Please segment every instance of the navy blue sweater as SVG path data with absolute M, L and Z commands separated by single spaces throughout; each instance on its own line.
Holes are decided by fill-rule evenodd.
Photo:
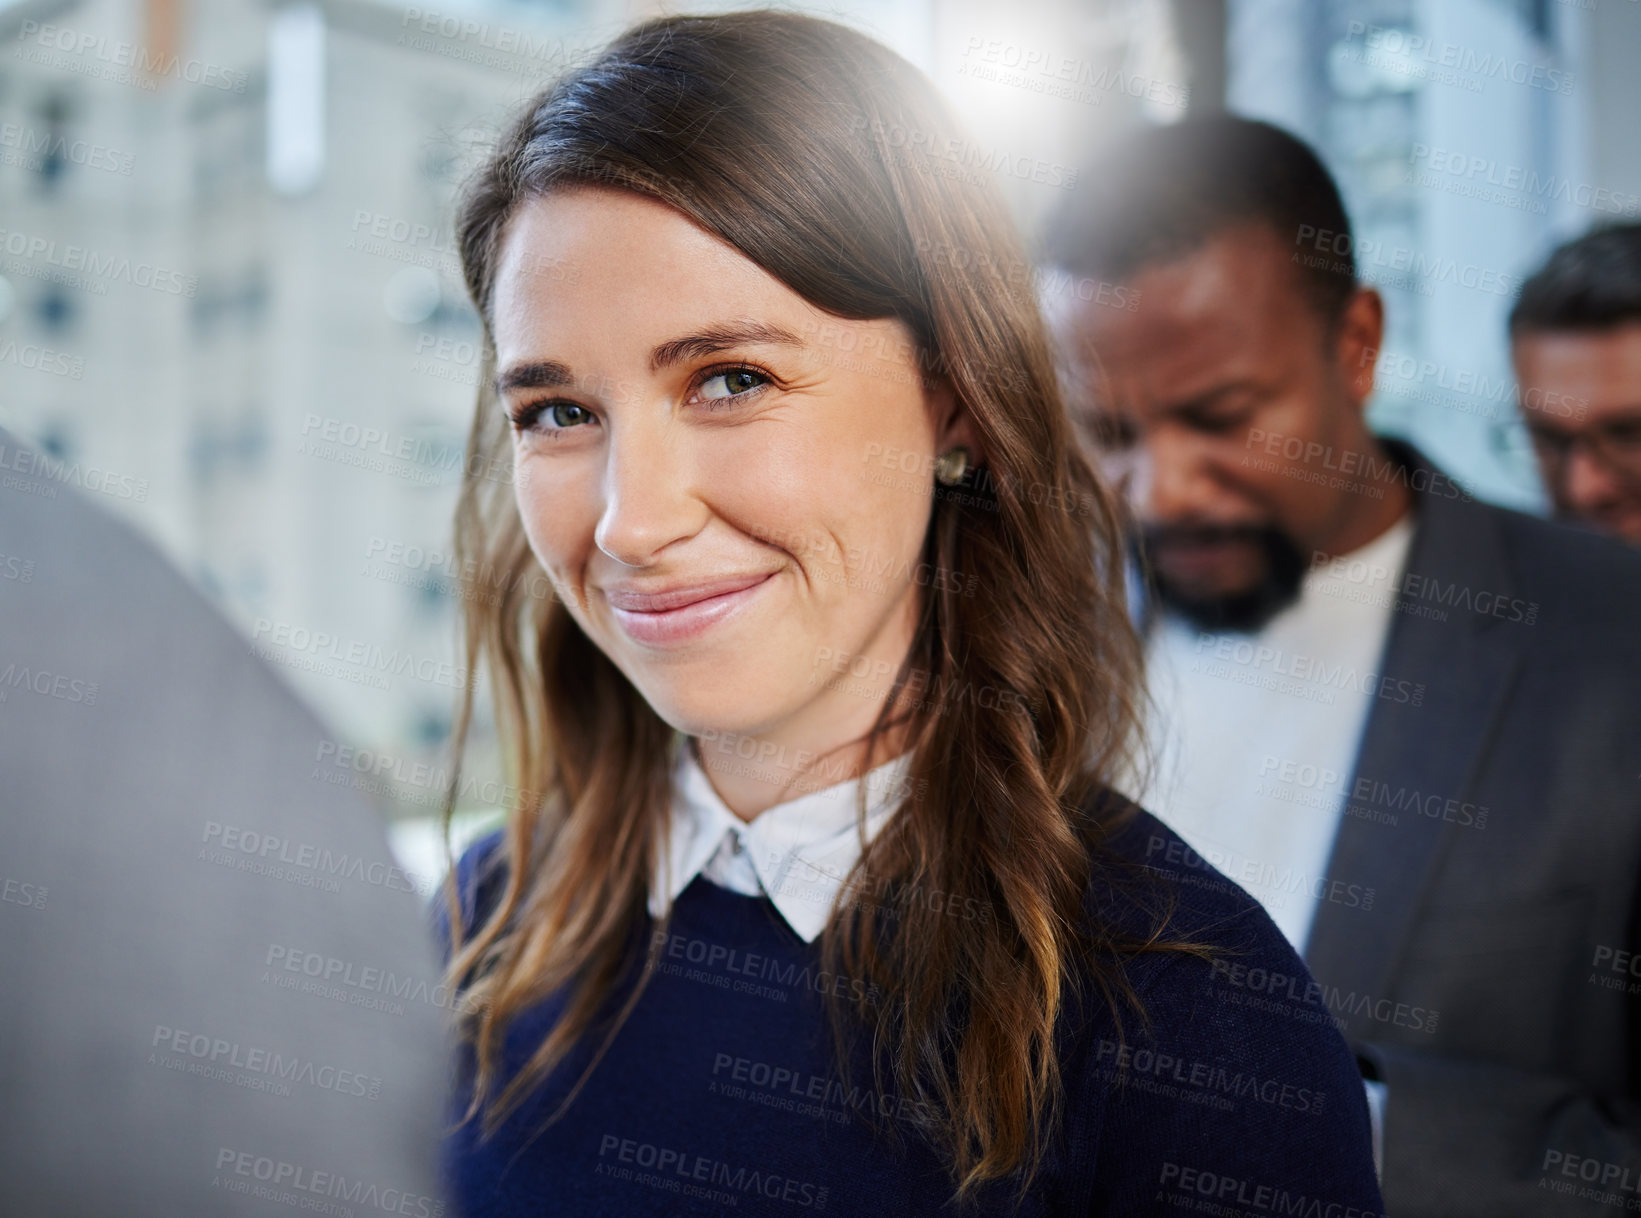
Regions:
M 912 1123 L 916 1115 L 891 1089 L 878 1094 L 865 1055 L 845 1088 L 838 1080 L 822 993 L 859 984 L 821 972 L 817 945 L 801 941 L 766 898 L 740 895 L 698 877 L 677 900 L 658 970 L 587 1084 L 557 1123 L 539 1128 L 582 1071 L 593 1046 L 583 1045 L 537 1088 L 492 1141 L 481 1140 L 475 1118 L 446 1139 L 443 1172 L 456 1212 L 469 1218 L 559 1215 L 922 1215 L 1008 1212 L 1012 1191 L 994 1182 L 973 1210 L 945 1208 L 953 1183 Z M 1101 1003 L 1086 1003 L 1061 1035 L 1067 1116 L 1018 1215 L 1192 1213 L 1350 1217 L 1382 1211 L 1371 1158 L 1369 1123 L 1357 1066 L 1312 988 L 1304 965 L 1257 904 L 1150 815 L 1142 813 L 1112 843 L 1178 894 L 1171 927 L 1175 935 L 1206 938 L 1229 952 L 1216 965 L 1186 954 L 1136 956 L 1127 971 L 1152 1022 L 1148 1030 L 1126 1016 L 1121 1048 L 1113 1017 Z M 457 864 L 465 917 L 500 896 L 499 830 L 469 847 Z M 516 1072 L 546 1035 L 560 1007 L 554 995 L 511 1024 L 505 1042 L 505 1071 Z M 1137 932 L 1150 928 L 1141 906 L 1108 890 L 1090 894 L 1090 909 Z M 471 1050 L 461 1050 L 451 1112 L 458 1119 L 470 1096 Z M 902 1132 L 898 1142 L 881 1134 L 884 1123 Z M 449 937 L 435 901 L 441 944 Z M 864 1118 L 876 1109 L 879 1132 Z

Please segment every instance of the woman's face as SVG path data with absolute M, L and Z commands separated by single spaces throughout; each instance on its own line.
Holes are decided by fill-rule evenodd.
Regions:
M 829 747 L 864 731 L 912 639 L 922 593 L 937 576 L 919 563 L 932 505 L 934 457 L 951 445 L 973 443 L 946 390 L 925 391 L 909 334 L 898 320 L 842 321 L 818 310 L 732 248 L 664 205 L 623 191 L 577 187 L 523 204 L 507 226 L 491 300 L 501 406 L 512 418 L 516 500 L 532 549 L 581 628 L 672 726 L 694 736 L 717 731 L 806 747 Z

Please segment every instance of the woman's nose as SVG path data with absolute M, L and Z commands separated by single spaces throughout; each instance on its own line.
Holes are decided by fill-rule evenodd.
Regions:
M 694 535 L 705 522 L 708 510 L 694 489 L 693 465 L 684 428 L 663 419 L 629 420 L 611 427 L 602 482 L 603 504 L 593 538 L 600 550 L 624 565 L 638 567 L 651 565 L 660 551 L 676 540 Z

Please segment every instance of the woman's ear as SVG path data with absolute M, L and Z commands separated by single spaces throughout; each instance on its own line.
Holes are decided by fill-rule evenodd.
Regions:
M 965 447 L 970 455 L 968 466 L 972 468 L 985 464 L 985 453 L 979 441 L 979 436 L 970 413 L 957 398 L 955 390 L 949 380 L 938 378 L 925 389 L 925 401 L 936 424 L 936 440 L 935 449 L 937 456 L 957 446 Z

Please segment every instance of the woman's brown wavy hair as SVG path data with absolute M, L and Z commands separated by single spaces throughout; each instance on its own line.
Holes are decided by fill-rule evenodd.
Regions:
M 467 671 L 487 665 L 509 782 L 528 793 L 504 832 L 505 885 L 495 906 L 464 931 L 454 876 L 445 885 L 452 949 L 447 981 L 464 989 L 460 1033 L 474 1046 L 475 1086 L 467 1120 L 482 1110 L 488 1136 L 584 1035 L 603 1045 L 552 1119 L 566 1111 L 652 973 L 653 952 L 612 1019 L 602 1017 L 645 939 L 647 881 L 666 836 L 675 734 L 555 600 L 528 595 L 539 575 L 507 479 L 483 475 L 510 467 L 510 433 L 488 383 L 495 370 L 489 303 L 507 221 L 529 200 L 576 185 L 624 189 L 671 206 L 824 311 L 846 319 L 898 318 L 917 342 L 924 377 L 944 379 L 973 420 L 986 465 L 958 494 L 937 494 L 922 560 L 974 582 L 980 595 L 962 596 L 960 580 L 925 589 L 914 643 L 867 741 L 868 757 L 891 730 L 910 744 L 909 795 L 850 876 L 872 900 L 840 901 L 819 941 L 825 969 L 863 981 L 877 1003 L 827 996 L 841 1069 L 849 1072 L 846 1029 L 867 1032 L 880 1084 L 885 1056 L 900 1094 L 948 1165 L 960 1200 L 990 1179 L 1031 1180 L 1062 1107 L 1057 1027 L 1074 993 L 1096 993 L 1113 1008 L 1133 998 L 1120 963 L 1127 953 L 1184 946 L 1123 938 L 1086 914 L 1089 885 L 1117 867 L 1102 841 L 1114 827 L 1095 799 L 1136 746 L 1141 653 L 1122 596 L 1123 543 L 1115 503 L 1075 446 L 1027 262 L 996 187 L 928 82 L 894 52 L 838 24 L 783 12 L 655 19 L 635 27 L 530 101 L 464 191 L 456 225 L 467 288 L 484 324 L 484 365 L 456 522 L 458 562 L 473 584 L 462 597 Z M 503 1086 L 498 1056 L 509 1019 L 561 987 L 570 995 L 562 1017 L 524 1068 Z M 453 742 L 460 760 L 474 702 L 470 685 L 458 706 Z M 947 907 L 985 911 L 979 920 L 949 916 Z M 456 778 L 446 799 L 446 843 Z

